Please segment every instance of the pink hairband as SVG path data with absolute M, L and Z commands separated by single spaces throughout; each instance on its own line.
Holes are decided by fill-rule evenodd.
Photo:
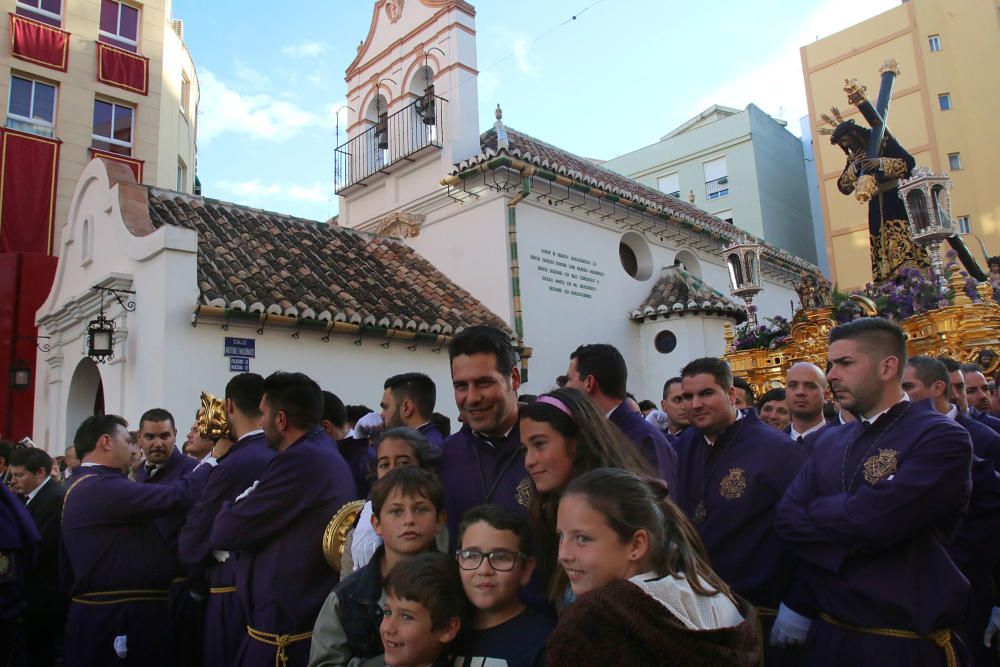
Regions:
M 573 417 L 572 413 L 568 407 L 562 401 L 555 397 L 547 395 L 537 397 L 535 402 L 550 405 L 564 413 L 572 419 Z

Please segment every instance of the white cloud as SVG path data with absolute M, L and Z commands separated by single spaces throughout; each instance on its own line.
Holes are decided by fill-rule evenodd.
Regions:
M 720 85 L 692 106 L 689 115 L 694 115 L 715 104 L 742 108 L 752 102 L 770 115 L 788 122 L 787 129 L 798 137 L 801 131 L 798 120 L 808 112 L 800 53 L 802 46 L 851 26 L 861 21 L 898 6 L 900 0 L 827 0 L 805 18 L 772 58 L 752 70 L 742 72 L 736 77 Z M 858 72 L 859 77 L 873 74 Z
M 328 49 L 328 43 L 317 41 L 304 42 L 299 44 L 287 45 L 281 48 L 281 53 L 286 56 L 300 58 L 318 57 L 324 55 Z
M 539 72 L 531 57 L 529 50 L 530 37 L 527 33 L 513 31 L 505 27 L 497 26 L 495 30 L 500 43 L 511 48 L 510 54 L 501 58 L 501 62 L 509 57 L 513 57 L 517 68 L 520 73 L 531 77 L 537 76 Z
M 242 94 L 217 78 L 210 70 L 204 69 L 199 74 L 201 97 L 199 108 L 199 138 L 203 145 L 209 143 L 214 138 L 225 133 L 243 134 L 258 139 L 278 142 L 286 140 L 310 128 L 332 128 L 335 120 L 327 114 L 316 114 L 303 108 L 292 102 L 274 97 L 266 93 Z
M 242 200 L 236 203 L 246 203 L 253 204 L 265 200 L 272 201 L 276 200 L 318 203 L 328 202 L 331 195 L 332 184 L 328 183 L 318 182 L 306 186 L 298 185 L 285 185 L 273 183 L 267 184 L 258 179 L 246 181 L 221 180 L 214 186 L 228 195 Z

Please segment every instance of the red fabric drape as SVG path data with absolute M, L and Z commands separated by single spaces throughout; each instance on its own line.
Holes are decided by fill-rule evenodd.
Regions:
M 10 13 L 10 31 L 12 55 L 17 58 L 58 70 L 67 71 L 70 33 L 31 19 Z
M 0 252 L 18 252 L 52 254 L 53 228 L 55 214 L 58 161 L 61 141 L 7 129 L 0 127 Z
M 127 165 L 132 171 L 137 183 L 142 184 L 144 161 L 134 158 L 106 151 L 91 147 L 90 152 L 92 157 L 99 157 L 103 159 L 120 162 Z
M 149 65 L 149 59 L 137 54 L 129 52 L 101 42 L 97 42 L 98 70 L 98 81 L 144 95 L 148 95 Z

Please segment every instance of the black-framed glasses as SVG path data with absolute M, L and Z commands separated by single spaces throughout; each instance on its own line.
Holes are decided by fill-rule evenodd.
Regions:
M 512 570 L 519 559 L 527 558 L 526 554 L 504 550 L 498 550 L 486 553 L 475 550 L 458 550 L 455 555 L 460 568 L 466 570 L 475 570 L 479 568 L 484 559 L 488 560 L 492 568 L 496 571 L 504 572 Z

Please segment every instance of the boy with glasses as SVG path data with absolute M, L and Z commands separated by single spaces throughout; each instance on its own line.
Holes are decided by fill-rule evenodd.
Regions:
M 472 623 L 456 648 L 453 666 L 458 667 L 481 667 L 485 665 L 506 665 L 510 667 L 531 667 L 544 664 L 544 642 L 556 624 L 553 619 L 525 605 L 518 597 L 519 589 L 527 584 L 535 567 L 535 560 L 532 556 L 531 534 L 526 519 L 513 509 L 494 504 L 473 508 L 463 515 L 459 538 L 460 547 L 456 554 L 465 593 L 474 608 Z

